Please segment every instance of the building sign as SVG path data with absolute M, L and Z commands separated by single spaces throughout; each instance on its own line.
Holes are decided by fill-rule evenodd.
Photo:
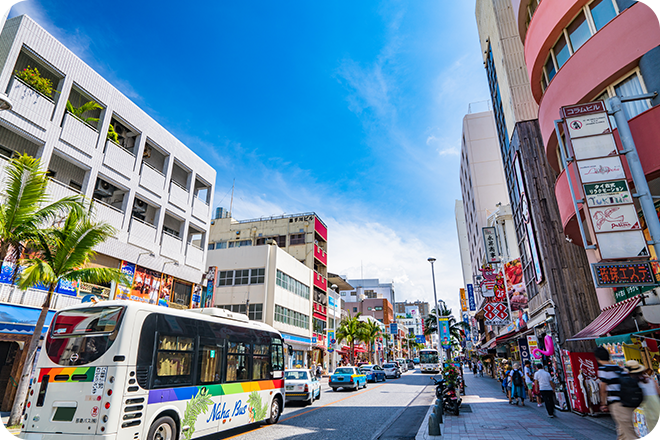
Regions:
M 524 365 L 526 361 L 531 361 L 531 359 L 527 338 L 523 337 L 518 339 L 518 344 L 521 362 Z
M 524 246 L 526 254 L 531 261 L 534 271 L 535 283 L 540 284 L 544 279 L 543 274 L 532 218 L 529 209 L 529 202 L 526 193 L 520 161 L 520 157 L 516 154 L 514 161 L 515 178 L 517 183 L 520 209 L 522 210 L 522 215 L 526 234 L 526 238 Z
M 466 289 L 467 287 L 467 293 L 469 308 L 470 311 L 476 311 L 476 303 L 474 295 L 473 284 L 467 284 Z
M 217 271 L 217 267 L 213 266 L 209 267 L 206 275 L 207 285 L 202 301 L 204 307 L 213 307 L 214 305 L 215 282 Z
M 566 106 L 561 108 L 561 116 L 564 118 L 574 117 L 589 114 L 603 112 L 607 112 L 606 106 L 603 101 L 597 101 L 595 102 Z
M 395 335 L 399 334 L 398 333 L 398 325 L 395 323 L 391 323 L 390 326 L 390 334 Z
M 466 312 L 468 310 L 468 306 L 467 301 L 465 290 L 464 288 L 460 288 L 459 290 L 460 294 L 461 308 L 463 312 Z
M 594 208 L 589 208 L 589 212 L 593 225 L 595 233 L 634 230 L 641 229 L 638 214 L 633 204 L 624 205 L 610 206 Z
M 580 177 L 583 183 L 588 183 L 620 179 L 625 179 L 625 174 L 621 160 L 619 156 L 612 156 L 595 159 L 591 159 L 577 162 L 578 169 Z
M 589 207 L 597 207 L 614 205 L 632 203 L 632 198 L 627 183 L 624 179 L 615 181 L 583 185 L 586 202 Z
M 650 263 L 646 262 L 623 262 L 621 263 L 598 263 L 592 264 L 596 281 L 596 287 L 620 287 L 632 285 L 638 286 L 647 285 L 653 285 L 657 284 Z
M 602 111 L 601 113 L 589 114 L 585 114 L 574 117 L 567 118 L 566 122 L 571 139 L 579 138 L 587 136 L 592 136 L 610 132 L 611 131 L 607 113 Z
M 135 264 L 126 261 L 122 261 L 120 268 L 121 272 L 127 277 L 130 284 L 126 285 L 118 283 L 116 286 L 114 299 L 119 299 L 128 300 L 130 295 L 131 288 L 135 274 L 135 270 L 136 268 Z
M 600 157 L 612 156 L 618 154 L 616 144 L 613 137 L 609 134 L 579 138 L 572 138 L 571 141 L 573 147 L 573 151 L 577 160 L 582 160 Z
M 602 259 L 622 259 L 638 257 L 648 257 L 649 255 L 646 238 L 641 230 L 632 230 L 613 233 L 599 234 L 597 236 L 598 245 Z
M 494 287 L 496 283 L 496 275 L 493 270 L 493 267 L 489 264 L 481 266 L 483 267 L 479 269 L 482 273 L 483 280 L 481 283 L 481 290 L 483 298 L 489 298 L 494 296 Z
M 656 286 L 626 286 L 628 287 L 616 288 L 615 287 L 614 291 L 615 302 L 620 302 L 636 296 L 645 292 L 653 290 Z
M 486 254 L 486 259 L 488 263 L 496 263 L 500 261 L 500 254 L 499 247 L 497 241 L 496 227 L 483 227 L 482 231 L 484 242 L 484 247 Z
M 528 348 L 530 353 L 532 353 L 534 349 L 538 348 L 538 341 L 535 335 L 531 335 L 527 336 L 527 342 Z
M 506 304 L 502 302 L 495 302 L 493 303 L 488 303 L 484 305 L 484 316 L 486 325 L 493 325 L 497 326 L 508 325 L 510 321 L 509 317 L 508 308 Z

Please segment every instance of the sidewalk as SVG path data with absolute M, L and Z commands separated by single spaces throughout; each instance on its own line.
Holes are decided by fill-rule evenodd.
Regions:
M 613 420 L 606 416 L 598 418 L 580 416 L 570 412 L 555 411 L 556 418 L 548 418 L 545 408 L 526 402 L 524 407 L 510 406 L 497 381 L 488 377 L 479 378 L 465 371 L 466 391 L 460 416 L 444 415 L 444 424 L 441 424 L 442 436 L 428 436 L 428 416 L 433 412 L 431 406 L 417 435 L 416 440 L 442 439 L 449 440 L 527 440 L 531 438 L 566 440 L 613 440 L 617 437 Z

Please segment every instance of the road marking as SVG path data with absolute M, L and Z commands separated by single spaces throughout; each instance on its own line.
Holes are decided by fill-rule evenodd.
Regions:
M 289 420 L 314 411 L 334 404 L 348 399 L 367 392 L 376 389 L 386 384 L 384 383 L 374 387 L 370 387 L 359 392 L 345 397 L 333 402 L 328 403 L 324 405 L 316 407 L 306 411 L 279 420 L 278 423 Z M 235 435 L 231 437 L 224 438 L 224 440 L 228 440 L 240 437 L 249 433 L 252 433 L 262 429 L 270 425 L 265 425 L 250 431 L 243 433 Z

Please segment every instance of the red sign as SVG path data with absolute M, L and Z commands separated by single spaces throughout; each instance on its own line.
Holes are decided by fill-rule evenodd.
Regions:
M 499 325 L 498 322 L 504 321 L 508 321 L 508 306 L 504 303 L 488 303 L 484 305 L 484 315 L 487 325 Z
M 561 108 L 562 117 L 564 118 L 577 116 L 587 114 L 596 113 L 607 112 L 606 108 L 603 101 L 599 101 L 571 106 L 566 106 Z
M 656 284 L 656 280 L 653 274 L 650 263 L 646 262 L 626 262 L 622 263 L 599 263 L 593 264 L 593 267 L 596 279 L 597 287 L 621 287 L 635 285 L 652 285 Z

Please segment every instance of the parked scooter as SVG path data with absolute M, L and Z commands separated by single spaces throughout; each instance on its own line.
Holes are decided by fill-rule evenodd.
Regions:
M 458 395 L 454 386 L 447 384 L 443 378 L 437 381 L 434 377 L 429 378 L 434 382 L 436 389 L 435 393 L 437 398 L 443 402 L 443 408 L 444 412 L 448 412 L 458 416 L 460 411 L 460 407 L 462 403 L 462 399 Z

